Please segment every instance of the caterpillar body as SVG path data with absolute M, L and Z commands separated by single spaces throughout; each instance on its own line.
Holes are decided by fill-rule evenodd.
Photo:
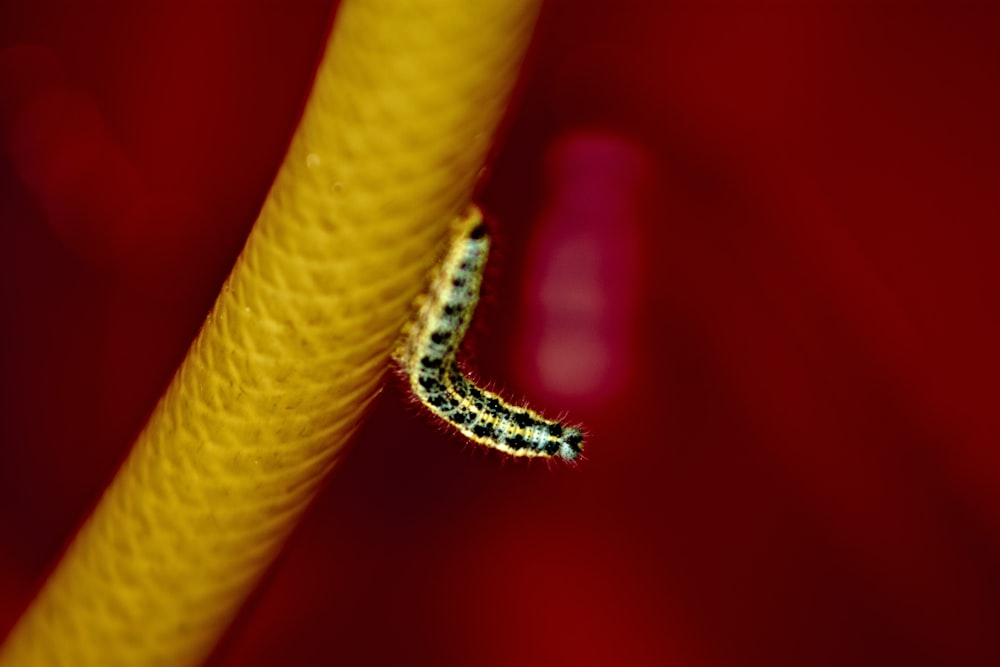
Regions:
M 580 457 L 584 434 L 578 429 L 546 418 L 531 409 L 512 405 L 496 394 L 478 386 L 462 374 L 457 365 L 456 357 L 478 301 L 490 244 L 489 233 L 478 207 L 472 205 L 457 221 L 454 239 L 413 322 L 408 327 L 404 339 L 395 356 L 404 371 L 412 392 L 428 410 L 473 441 L 513 456 L 524 457 L 558 457 L 570 461 Z

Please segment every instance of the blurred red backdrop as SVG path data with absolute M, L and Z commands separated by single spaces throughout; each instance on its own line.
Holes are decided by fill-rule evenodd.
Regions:
M 611 2 L 554 0 L 546 3 L 522 84 L 479 196 L 500 230 L 500 247 L 473 335 L 476 368 L 512 395 L 582 420 L 590 432 L 588 459 L 578 467 L 513 464 L 466 447 L 420 415 L 394 379 L 284 555 L 213 659 L 215 665 L 339 664 L 1000 665 L 1000 318 L 995 299 L 1000 287 L 1000 8 L 994 3 Z M 0 630 L 9 628 L 110 476 L 182 357 L 249 230 L 295 124 L 334 7 L 330 0 L 148 3 L 7 2 L 0 3 L 0 255 L 2 395 L 0 430 Z

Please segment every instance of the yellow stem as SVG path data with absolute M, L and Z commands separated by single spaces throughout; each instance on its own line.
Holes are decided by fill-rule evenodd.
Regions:
M 43 665 L 196 665 L 204 659 L 275 556 L 377 392 L 393 344 L 444 245 L 449 221 L 464 208 L 508 99 L 537 11 L 538 0 L 343 0 L 302 119 L 247 244 L 191 349 L 122 467 L 44 587 L 0 649 L 0 667 Z

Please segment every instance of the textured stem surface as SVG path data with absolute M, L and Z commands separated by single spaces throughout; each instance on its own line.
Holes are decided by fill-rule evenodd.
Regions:
M 445 243 L 449 221 L 464 208 L 510 94 L 537 11 L 537 0 L 343 0 L 302 119 L 245 248 L 191 349 L 123 466 L 44 587 L 0 650 L 3 667 L 38 665 L 192 665 L 203 661 L 285 540 L 377 392 L 393 344 Z

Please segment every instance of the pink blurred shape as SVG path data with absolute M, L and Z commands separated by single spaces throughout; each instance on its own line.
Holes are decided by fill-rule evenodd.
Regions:
M 519 371 L 521 382 L 541 398 L 548 397 L 567 407 L 598 406 L 617 396 L 632 375 L 641 255 L 638 238 L 644 210 L 644 193 L 651 169 L 645 150 L 625 138 L 605 132 L 579 132 L 564 137 L 551 147 L 547 166 L 550 195 L 530 247 L 524 289 Z

